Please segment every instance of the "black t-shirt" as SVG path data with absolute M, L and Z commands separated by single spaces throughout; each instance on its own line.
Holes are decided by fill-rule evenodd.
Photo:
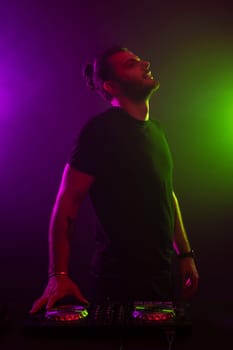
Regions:
M 173 251 L 172 245 L 174 229 L 174 209 L 172 195 L 173 186 L 172 182 L 173 162 L 165 134 L 159 123 L 154 120 L 140 121 L 134 118 L 121 108 L 113 107 L 89 120 L 80 133 L 68 163 L 77 170 L 94 176 L 95 180 L 90 191 L 90 196 L 98 218 L 99 224 L 96 233 L 96 252 L 93 258 L 92 267 L 96 273 L 103 273 L 111 275 L 127 275 L 133 271 L 139 273 L 158 273 L 170 270 Z

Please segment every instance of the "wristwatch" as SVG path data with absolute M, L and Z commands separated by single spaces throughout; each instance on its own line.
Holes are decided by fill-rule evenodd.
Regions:
M 190 257 L 195 258 L 195 254 L 193 249 L 192 248 L 189 252 L 178 254 L 178 258 L 181 259 L 188 257 Z

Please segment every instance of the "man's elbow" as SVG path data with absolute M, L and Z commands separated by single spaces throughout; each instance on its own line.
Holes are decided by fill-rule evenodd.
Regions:
M 77 215 L 79 209 L 84 199 L 85 195 L 80 193 L 77 195 L 68 191 L 64 191 L 59 193 L 56 199 L 53 210 L 54 211 L 61 214 L 61 215 L 65 215 L 68 217 L 75 218 Z

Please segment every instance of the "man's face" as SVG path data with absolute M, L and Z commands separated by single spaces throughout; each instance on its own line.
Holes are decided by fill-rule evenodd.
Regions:
M 109 57 L 109 62 L 113 67 L 116 78 L 115 80 L 118 86 L 121 93 L 126 96 L 137 99 L 145 99 L 150 97 L 152 93 L 158 89 L 160 84 L 158 80 L 153 77 L 150 68 L 150 63 L 147 61 L 141 59 L 133 53 L 129 51 L 121 51 Z

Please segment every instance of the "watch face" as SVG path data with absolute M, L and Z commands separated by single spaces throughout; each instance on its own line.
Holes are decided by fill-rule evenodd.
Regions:
M 69 321 L 69 322 L 73 321 L 77 321 L 85 318 L 88 316 L 88 312 L 86 308 L 82 306 L 78 305 L 63 305 L 52 308 L 45 313 L 45 318 L 49 320 L 58 321 Z

